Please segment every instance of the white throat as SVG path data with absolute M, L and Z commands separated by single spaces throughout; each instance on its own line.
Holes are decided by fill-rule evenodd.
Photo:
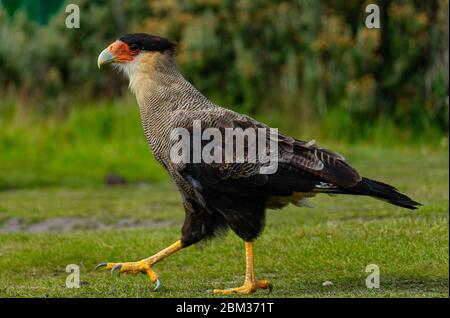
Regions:
M 129 87 L 132 92 L 135 93 L 136 83 L 136 75 L 141 64 L 142 53 L 141 53 L 134 57 L 132 61 L 124 63 L 114 63 L 114 67 L 124 74 L 129 80 Z

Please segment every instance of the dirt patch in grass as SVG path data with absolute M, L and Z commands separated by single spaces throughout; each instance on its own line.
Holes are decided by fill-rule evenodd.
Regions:
M 113 223 L 108 223 L 95 219 L 91 219 L 72 217 L 63 217 L 51 218 L 33 223 L 28 223 L 19 218 L 13 217 L 4 221 L 0 226 L 0 233 L 23 232 L 37 233 L 50 232 L 66 232 L 70 231 L 92 229 L 96 230 L 101 229 L 128 228 L 160 228 L 169 227 L 177 224 L 180 222 L 173 220 L 137 220 L 128 218 L 120 219 Z

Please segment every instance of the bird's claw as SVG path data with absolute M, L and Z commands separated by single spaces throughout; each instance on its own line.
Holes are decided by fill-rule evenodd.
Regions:
M 217 289 L 211 290 L 207 290 L 208 293 L 213 294 L 237 294 L 246 295 L 254 293 L 257 289 L 268 289 L 268 294 L 270 294 L 273 288 L 272 284 L 270 283 L 266 280 L 256 280 L 252 281 L 246 281 L 241 287 L 233 288 Z
M 114 266 L 113 266 L 111 270 L 111 274 L 113 275 L 116 270 L 119 270 L 119 277 L 120 275 L 120 269 L 122 268 L 122 264 L 118 264 Z
M 159 289 L 161 285 L 161 281 L 159 277 L 158 277 L 156 281 L 156 285 L 154 289 L 153 288 L 153 292 L 157 292 Z
M 105 262 L 101 263 L 97 265 L 96 264 L 95 270 L 96 270 L 101 267 L 106 267 L 107 265 L 107 263 Z
M 142 261 L 127 263 L 106 263 L 106 262 L 98 264 L 95 268 L 96 269 L 103 267 L 110 271 L 112 276 L 115 272 L 122 273 L 128 273 L 132 274 L 141 273 L 145 273 L 148 275 L 151 282 L 157 284 L 153 290 L 154 292 L 158 291 L 161 285 L 161 281 L 158 275 L 151 269 L 151 265 L 145 260 Z

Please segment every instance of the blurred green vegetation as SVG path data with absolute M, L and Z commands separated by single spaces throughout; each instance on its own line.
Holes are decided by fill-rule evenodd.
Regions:
M 110 68 L 98 71 L 96 65 L 98 53 L 121 34 L 138 31 L 165 36 L 178 42 L 178 60 L 183 73 L 191 82 L 216 103 L 251 115 L 287 133 L 302 139 L 315 139 L 324 147 L 349 150 L 348 143 L 364 144 L 368 147 L 409 147 L 426 152 L 436 148 L 448 149 L 448 0 L 416 1 L 377 1 L 381 10 L 381 29 L 367 29 L 364 22 L 366 17 L 365 8 L 370 1 L 321 1 L 303 0 L 281 1 L 176 0 L 100 1 L 77 0 L 64 2 L 55 13 L 58 4 L 51 5 L 48 17 L 34 16 L 35 12 L 43 12 L 38 4 L 46 1 L 35 1 L 31 7 L 23 5 L 7 12 L 0 4 L 0 189 L 57 184 L 76 185 L 101 183 L 106 175 L 117 173 L 132 181 L 165 179 L 166 175 L 153 159 L 143 136 L 136 104 L 127 87 L 127 82 Z M 77 29 L 66 29 L 64 7 L 68 2 L 80 5 L 81 27 Z
M 13 102 L 9 107 L 3 106 L 0 119 L 0 155 L 0 189 L 47 186 L 52 185 L 83 186 L 91 184 L 102 184 L 106 176 L 114 174 L 124 176 L 130 181 L 160 181 L 167 178 L 165 173 L 153 159 L 148 145 L 143 135 L 137 107 L 122 100 L 116 103 L 102 103 L 74 105 L 69 115 L 62 120 L 57 116 L 38 116 L 27 113 L 27 108 L 17 108 Z
M 113 98 L 127 93 L 125 80 L 116 80 L 111 70 L 99 72 L 95 66 L 97 53 L 122 33 L 141 31 L 168 37 L 179 43 L 179 62 L 184 74 L 203 92 L 216 102 L 249 114 L 282 119 L 284 127 L 299 127 L 314 120 L 330 124 L 329 117 L 343 121 L 331 126 L 352 124 L 352 129 L 339 138 L 353 139 L 361 133 L 364 139 L 376 122 L 411 132 L 411 140 L 424 135 L 428 138 L 448 134 L 448 0 L 415 1 L 411 0 L 398 1 L 384 0 L 377 1 L 381 11 L 381 29 L 367 29 L 365 25 L 366 5 L 374 1 L 354 0 L 321 1 L 309 0 L 275 1 L 183 0 L 154 0 L 122 1 L 79 0 L 65 2 L 79 4 L 81 14 L 81 29 L 66 29 L 64 6 L 44 26 L 34 20 L 32 11 L 19 8 L 12 16 L 0 8 L 0 33 L 3 40 L 0 44 L 0 93 L 24 104 L 32 111 L 44 113 L 65 112 L 74 105 L 74 101 L 88 101 L 97 97 Z M 336 129 L 325 125 L 323 129 Z

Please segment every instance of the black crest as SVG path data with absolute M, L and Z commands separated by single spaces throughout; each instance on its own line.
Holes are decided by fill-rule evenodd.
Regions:
M 127 44 L 131 49 L 136 50 L 143 50 L 148 51 L 163 52 L 168 51 L 175 54 L 176 44 L 165 38 L 144 33 L 134 33 L 132 34 L 127 34 L 120 37 L 119 40 Z

